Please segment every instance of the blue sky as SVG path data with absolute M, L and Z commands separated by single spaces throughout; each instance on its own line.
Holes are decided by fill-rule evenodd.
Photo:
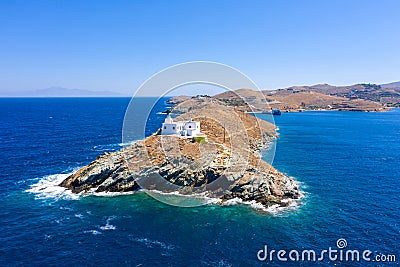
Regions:
M 132 94 L 140 84 L 153 74 L 171 65 L 194 60 L 216 61 L 237 68 L 249 76 L 263 89 L 281 88 L 293 85 L 324 83 L 342 85 L 363 82 L 385 83 L 400 80 L 400 1 L 369 1 L 365 0 L 337 1 L 322 0 L 282 1 L 135 1 L 61 1 L 57 0 L 13 1 L 1 0 L 0 8 L 0 92 L 37 89 L 55 86 L 93 90 L 108 90 Z

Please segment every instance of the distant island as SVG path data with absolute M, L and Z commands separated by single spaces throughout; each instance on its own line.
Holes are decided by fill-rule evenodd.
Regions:
M 103 154 L 87 166 L 83 167 L 63 181 L 60 185 L 80 194 L 108 192 L 134 192 L 141 189 L 152 190 L 157 190 L 165 193 L 178 192 L 183 195 L 199 195 L 219 199 L 221 203 L 234 199 L 257 202 L 265 207 L 286 207 L 298 199 L 301 195 L 296 181 L 275 169 L 261 158 L 260 150 L 268 147 L 270 141 L 277 138 L 276 127 L 270 123 L 238 110 L 222 101 L 206 96 L 190 97 L 171 108 L 171 113 L 180 114 L 186 109 L 184 113 L 173 120 L 168 116 L 163 125 L 156 133 L 116 152 Z M 165 184 L 161 190 L 158 185 L 157 177 L 161 177 Z M 194 132 L 189 130 L 197 126 L 201 128 Z
M 75 89 L 60 87 L 54 87 L 56 86 L 42 89 L 33 90 L 19 91 L 1 92 L 0 97 L 120 97 L 124 95 L 116 92 L 108 91 L 95 91 L 79 89 Z
M 283 112 L 294 112 L 306 110 L 328 110 L 351 111 L 386 111 L 393 107 L 400 107 L 400 82 L 383 85 L 369 84 L 357 84 L 349 86 L 334 86 L 326 84 L 321 84 L 310 86 L 295 86 L 283 89 L 272 90 L 256 91 L 249 89 L 241 89 L 234 91 L 230 91 L 215 95 L 214 98 L 222 101 L 230 105 L 242 107 L 244 111 L 266 112 L 270 111 L 265 109 L 268 103 L 269 108 L 281 110 Z M 171 102 L 177 103 L 182 96 L 180 98 L 172 99 Z

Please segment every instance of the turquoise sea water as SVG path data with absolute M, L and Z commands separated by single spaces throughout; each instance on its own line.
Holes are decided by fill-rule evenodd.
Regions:
M 170 206 L 157 201 L 144 193 L 111 197 L 90 196 L 81 198 L 66 194 L 52 185 L 79 167 L 89 163 L 104 151 L 114 151 L 121 148 L 121 130 L 124 113 L 130 99 L 118 98 L 70 99 L 0 99 L 0 172 L 3 176 L 0 180 L 0 266 L 29 265 L 71 265 L 190 266 L 249 266 L 265 264 L 276 266 L 315 265 L 309 262 L 259 262 L 257 252 L 263 248 L 292 250 L 313 249 L 317 251 L 334 247 L 339 238 L 345 238 L 349 249 L 370 250 L 375 254 L 396 254 L 396 263 L 371 263 L 370 265 L 394 266 L 399 263 L 400 203 L 399 193 L 400 111 L 381 113 L 311 112 L 285 114 L 274 119 L 281 130 L 273 166 L 298 180 L 306 196 L 297 208 L 275 214 L 261 212 L 246 205 L 219 206 L 209 205 L 193 208 L 182 208 Z M 166 109 L 162 100 L 152 114 L 147 134 L 154 130 L 165 115 L 156 113 Z M 343 263 L 325 260 L 315 264 L 324 265 L 365 266 L 365 262 Z

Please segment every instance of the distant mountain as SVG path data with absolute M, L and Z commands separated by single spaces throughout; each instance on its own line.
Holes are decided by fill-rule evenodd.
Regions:
M 395 87 L 400 87 L 400 81 L 398 82 L 394 82 L 380 85 L 383 87 L 392 87 L 390 88 Z
M 0 92 L 0 96 L 13 97 L 111 97 L 122 96 L 122 94 L 110 91 L 94 91 L 78 89 L 74 89 L 59 87 L 49 87 L 49 88 L 34 90 L 25 91 L 5 92 Z

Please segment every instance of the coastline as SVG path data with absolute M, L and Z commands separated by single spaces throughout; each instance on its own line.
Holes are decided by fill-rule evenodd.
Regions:
M 46 175 L 40 178 L 37 178 L 35 183 L 30 184 L 28 189 L 24 190 L 24 192 L 35 195 L 35 199 L 44 200 L 52 200 L 57 201 L 63 199 L 77 201 L 82 198 L 91 197 L 105 197 L 110 198 L 122 196 L 133 196 L 137 194 L 147 194 L 152 196 L 157 195 L 162 198 L 170 196 L 187 198 L 194 201 L 199 201 L 203 205 L 210 206 L 208 205 L 227 206 L 240 205 L 249 207 L 262 213 L 267 213 L 270 215 L 278 216 L 287 212 L 297 210 L 303 205 L 306 198 L 306 192 L 302 185 L 302 183 L 297 181 L 296 182 L 299 187 L 299 198 L 295 199 L 288 198 L 281 201 L 288 202 L 288 206 L 281 206 L 277 204 L 270 206 L 265 206 L 261 203 L 254 200 L 245 201 L 237 197 L 231 199 L 225 200 L 209 197 L 204 194 L 185 195 L 177 191 L 173 192 L 162 192 L 158 190 L 153 190 L 141 189 L 136 191 L 122 192 L 95 192 L 95 190 L 91 190 L 87 192 L 73 193 L 70 189 L 60 186 L 60 183 L 75 172 Z
M 400 108 L 394 107 L 385 107 L 384 109 L 380 110 L 372 110 L 352 109 L 349 110 L 345 109 L 312 109 L 292 110 L 281 110 L 282 113 L 292 113 L 311 112 L 317 111 L 330 112 L 374 112 L 378 113 L 383 112 L 389 112 Z M 272 112 L 254 111 L 246 111 L 246 113 L 251 114 L 272 114 Z

